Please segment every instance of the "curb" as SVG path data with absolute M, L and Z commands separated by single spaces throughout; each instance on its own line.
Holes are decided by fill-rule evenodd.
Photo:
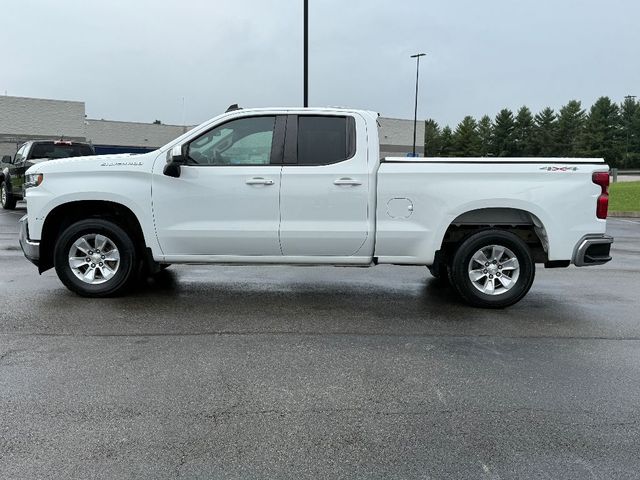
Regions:
M 608 215 L 610 217 L 619 217 L 636 218 L 640 218 L 640 212 L 630 212 L 618 211 L 616 212 L 609 212 Z

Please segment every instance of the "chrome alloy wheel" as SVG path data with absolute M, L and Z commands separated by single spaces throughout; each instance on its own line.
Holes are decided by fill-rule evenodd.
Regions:
M 120 264 L 120 254 L 114 242 L 104 235 L 96 234 L 85 234 L 74 242 L 69 250 L 68 259 L 71 270 L 79 280 L 87 284 L 96 285 L 104 283 L 110 280 L 116 273 Z
M 493 295 L 500 295 L 510 290 L 516 283 L 518 279 L 520 271 L 519 263 L 515 254 L 509 249 L 503 246 L 497 245 L 490 245 L 482 248 L 473 255 L 468 265 L 468 275 L 474 287 L 484 294 Z
M 3 206 L 4 205 L 7 203 L 7 192 L 5 187 L 4 184 L 0 186 L 0 200 Z

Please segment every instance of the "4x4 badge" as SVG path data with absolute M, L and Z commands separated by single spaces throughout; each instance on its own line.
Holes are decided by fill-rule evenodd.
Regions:
M 541 170 L 552 172 L 558 172 L 577 171 L 579 167 L 573 166 L 564 166 L 560 167 L 556 166 L 543 166 L 545 167 L 540 167 L 540 171 Z

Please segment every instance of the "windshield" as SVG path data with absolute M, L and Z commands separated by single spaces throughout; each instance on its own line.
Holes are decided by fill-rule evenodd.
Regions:
M 30 155 L 30 159 L 52 159 L 73 157 L 94 155 L 93 149 L 90 145 L 82 144 L 77 144 L 56 143 L 52 142 L 50 143 L 39 143 L 34 145 Z

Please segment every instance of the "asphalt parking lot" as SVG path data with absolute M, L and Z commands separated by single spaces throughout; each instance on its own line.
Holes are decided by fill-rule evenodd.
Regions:
M 174 266 L 127 298 L 99 300 L 81 299 L 66 290 L 51 270 L 40 277 L 16 245 L 17 220 L 25 212 L 0 213 L 0 478 L 441 478 L 506 479 L 511 478 L 640 479 L 640 220 L 610 219 L 609 230 L 616 239 L 613 262 L 598 268 L 539 270 L 532 290 L 524 300 L 508 310 L 495 311 L 471 309 L 458 303 L 449 290 L 435 283 L 424 268 L 378 267 L 371 269 L 270 267 Z

